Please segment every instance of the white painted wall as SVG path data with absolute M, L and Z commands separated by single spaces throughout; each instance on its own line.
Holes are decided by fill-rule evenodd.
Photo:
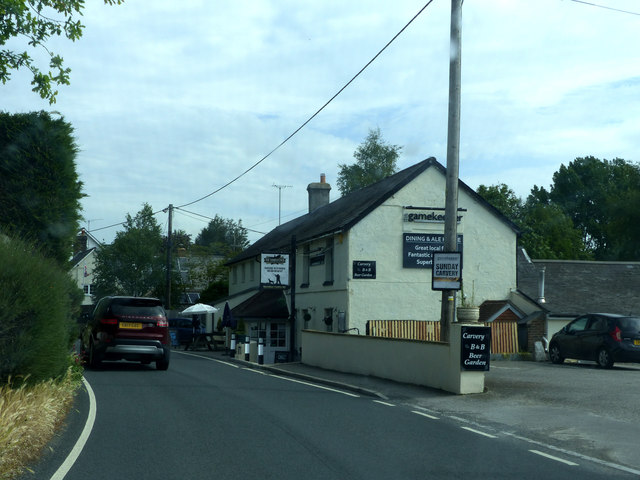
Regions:
M 302 363 L 327 369 L 394 380 L 399 382 L 432 387 L 458 394 L 482 393 L 484 389 L 484 371 L 461 371 L 460 365 L 461 351 L 461 324 L 452 324 L 451 343 L 427 342 L 318 332 L 302 331 Z

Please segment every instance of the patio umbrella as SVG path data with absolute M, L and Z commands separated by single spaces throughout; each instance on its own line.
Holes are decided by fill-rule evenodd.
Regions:
M 234 318 L 231 312 L 230 306 L 229 306 L 228 302 L 226 302 L 223 314 L 222 325 L 224 327 L 229 327 L 233 329 L 237 328 L 237 322 Z
M 193 315 L 211 313 L 217 312 L 218 310 L 217 308 L 212 306 L 200 303 L 197 303 L 183 310 L 180 314 Z

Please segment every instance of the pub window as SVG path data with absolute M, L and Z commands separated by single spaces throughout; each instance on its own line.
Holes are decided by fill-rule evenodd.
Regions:
M 303 262 L 302 280 L 301 287 L 309 287 L 310 269 L 310 245 L 306 244 L 303 248 Z
M 270 347 L 286 347 L 286 324 L 280 323 L 270 323 Z
M 241 282 L 244 283 L 246 282 L 246 263 L 242 263 L 241 268 Z
M 326 240 L 325 255 L 325 280 L 324 285 L 332 285 L 334 278 L 334 242 L 333 237 Z
M 324 322 L 326 326 L 326 331 L 328 332 L 332 332 L 333 330 L 333 308 L 325 308 L 324 311 Z
M 238 267 L 236 264 L 232 269 L 232 282 L 233 284 L 237 284 L 238 280 Z

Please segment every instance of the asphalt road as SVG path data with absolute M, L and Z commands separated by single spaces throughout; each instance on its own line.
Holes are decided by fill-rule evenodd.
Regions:
M 280 376 L 211 358 L 175 353 L 169 371 L 163 372 L 135 364 L 117 363 L 96 371 L 86 371 L 86 378 L 96 398 L 95 423 L 84 448 L 64 477 L 53 475 L 79 436 L 90 406 L 86 392 L 81 395 L 66 430 L 52 445 L 53 451 L 24 478 L 67 480 L 140 479 L 238 479 L 249 478 L 306 479 L 369 479 L 476 478 L 563 479 L 638 478 L 633 475 L 547 448 L 544 443 L 533 444 L 514 435 L 436 411 L 433 405 L 421 405 L 420 401 L 461 400 L 468 397 L 429 395 L 411 402 L 402 396 L 387 401 Z

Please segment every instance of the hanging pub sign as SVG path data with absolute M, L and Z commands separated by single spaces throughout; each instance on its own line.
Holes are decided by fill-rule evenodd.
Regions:
M 289 254 L 261 254 L 261 284 L 265 286 L 274 287 L 284 287 L 289 285 Z
M 426 233 L 403 233 L 403 268 L 432 268 L 434 252 L 444 252 L 444 234 Z M 462 253 L 463 239 L 462 235 L 457 235 L 457 250 Z
M 491 327 L 479 326 L 461 326 L 461 370 L 472 371 L 489 371 L 490 363 L 490 353 Z
M 376 279 L 376 261 L 353 261 L 352 271 L 354 271 L 352 275 L 353 279 Z
M 459 252 L 433 252 L 432 284 L 432 290 L 458 290 L 461 288 L 462 268 L 462 254 Z

